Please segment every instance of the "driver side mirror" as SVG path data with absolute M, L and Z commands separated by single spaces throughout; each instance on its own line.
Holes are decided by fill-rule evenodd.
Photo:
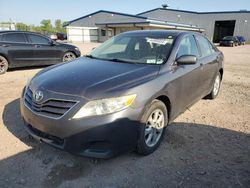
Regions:
M 56 45 L 56 42 L 52 40 L 50 40 L 50 45 L 52 46 Z
M 177 61 L 177 65 L 189 65 L 196 64 L 197 60 L 197 57 L 193 55 L 184 55 L 182 56 L 178 58 L 177 57 L 176 63 Z

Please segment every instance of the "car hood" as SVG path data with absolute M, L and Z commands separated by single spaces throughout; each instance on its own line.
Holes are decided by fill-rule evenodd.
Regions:
M 46 68 L 40 72 L 32 79 L 31 84 L 34 88 L 38 88 L 55 92 L 63 94 L 74 95 L 85 97 L 89 99 L 104 97 L 109 93 L 120 92 L 125 91 L 130 88 L 153 79 L 157 75 L 160 65 L 133 64 L 113 62 L 82 57 L 74 61 L 65 63 L 58 65 Z
M 74 49 L 77 47 L 75 46 L 70 44 L 59 42 L 57 42 L 57 44 L 58 46 L 65 47 L 69 49 Z

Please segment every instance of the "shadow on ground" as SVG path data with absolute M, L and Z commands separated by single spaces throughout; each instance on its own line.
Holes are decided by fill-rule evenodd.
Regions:
M 145 157 L 139 156 L 134 153 L 128 153 L 109 160 L 94 161 L 84 158 L 72 155 L 49 146 L 45 144 L 40 144 L 28 136 L 23 127 L 19 109 L 19 99 L 16 99 L 5 106 L 2 118 L 5 126 L 12 134 L 25 144 L 30 146 L 29 150 L 21 152 L 0 161 L 0 187 L 28 186 L 45 187 L 53 187 L 58 186 L 65 187 L 126 187 L 130 186 L 137 187 L 205 187 L 248 187 L 250 184 L 250 136 L 242 133 L 226 129 L 218 128 L 214 126 L 198 124 L 189 124 L 180 122 L 171 124 L 167 128 L 165 138 L 159 149 L 154 153 Z

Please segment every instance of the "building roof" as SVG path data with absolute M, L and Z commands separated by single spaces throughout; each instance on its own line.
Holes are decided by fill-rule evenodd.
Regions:
M 142 24 L 149 26 L 170 28 L 177 29 L 188 29 L 198 31 L 204 31 L 204 29 L 202 28 L 196 27 L 198 26 L 188 24 L 171 22 L 154 18 L 137 15 L 133 15 L 129 14 L 116 12 L 103 10 L 99 10 L 99 11 L 92 13 L 76 19 L 69 21 L 67 25 L 64 26 L 70 25 L 70 24 L 85 18 L 87 18 L 100 13 L 106 13 L 111 14 L 124 16 L 138 19 L 127 20 L 118 20 L 120 19 L 114 20 L 107 20 L 99 22 L 96 22 L 95 25 L 113 25 L 111 26 L 117 25 L 121 26 L 122 25 L 129 25 L 133 24 L 135 26 L 136 24 L 142 26 Z M 139 17 L 142 20 L 138 20 Z
M 174 23 L 172 22 L 162 22 L 151 20 L 147 20 L 143 21 L 139 21 L 121 22 L 104 22 L 96 23 L 96 25 L 98 25 L 110 27 L 114 27 L 129 26 L 133 26 L 142 27 L 146 26 L 155 27 L 163 28 L 180 29 L 186 30 L 199 31 L 205 31 L 203 30 L 205 29 L 194 26 L 185 24 Z
M 180 10 L 176 9 L 162 8 L 156 8 L 151 10 L 150 10 L 137 14 L 139 16 L 143 14 L 144 14 L 155 11 L 159 10 L 163 10 L 172 11 L 185 13 L 200 14 L 223 14 L 227 13 L 225 14 L 230 13 L 250 13 L 250 11 L 246 10 L 234 11 L 222 11 L 206 12 L 198 12 L 194 11 Z
M 136 15 L 129 14 L 117 12 L 110 11 L 104 10 L 100 10 L 95 12 L 81 17 L 70 21 L 66 24 L 64 25 L 66 26 L 72 23 L 73 22 L 89 17 L 99 13 L 106 13 L 119 15 L 124 16 L 136 18 L 147 19 L 147 17 Z

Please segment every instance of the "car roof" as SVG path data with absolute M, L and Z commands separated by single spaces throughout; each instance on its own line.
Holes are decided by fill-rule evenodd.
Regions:
M 135 31 L 130 31 L 122 33 L 121 35 L 142 35 L 159 36 L 163 36 L 170 35 L 176 37 L 181 34 L 194 34 L 203 35 L 200 33 L 191 31 L 177 30 L 137 30 Z
M 0 30 L 0 34 L 11 33 L 20 33 L 21 32 L 22 33 L 35 34 L 46 36 L 46 35 L 40 33 L 27 31 L 15 30 L 2 30 L 1 32 Z

